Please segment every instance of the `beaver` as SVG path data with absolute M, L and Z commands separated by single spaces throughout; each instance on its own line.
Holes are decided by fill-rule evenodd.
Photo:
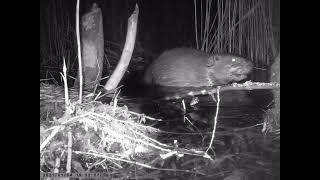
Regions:
M 148 85 L 164 87 L 193 87 L 214 86 L 226 84 L 243 80 L 252 70 L 253 66 L 252 62 L 245 59 L 239 56 L 231 54 L 209 54 L 202 51 L 190 48 L 176 48 L 164 52 L 148 66 L 143 78 L 143 82 Z

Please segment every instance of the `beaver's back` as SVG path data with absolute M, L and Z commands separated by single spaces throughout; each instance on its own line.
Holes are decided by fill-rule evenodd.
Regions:
M 218 85 L 241 80 L 245 78 L 252 68 L 252 63 L 240 57 L 229 54 L 210 54 L 191 48 L 176 48 L 163 53 L 155 60 L 153 61 L 147 69 L 144 75 L 144 81 L 146 84 L 160 86 L 185 87 L 196 87 Z
M 179 87 L 196 86 L 204 86 L 206 83 L 200 79 L 205 79 L 205 75 L 203 72 L 205 69 L 207 60 L 210 56 L 203 52 L 194 49 L 188 48 L 176 48 L 165 52 L 159 56 L 156 60 L 151 63 L 146 72 L 144 76 L 144 82 L 148 84 L 158 85 L 163 86 L 175 86 Z

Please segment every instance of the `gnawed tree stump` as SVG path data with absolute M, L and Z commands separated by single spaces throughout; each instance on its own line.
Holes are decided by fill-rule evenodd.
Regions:
M 103 32 L 102 13 L 100 8 L 94 3 L 90 12 L 86 13 L 82 18 L 81 38 L 82 50 L 82 57 L 83 69 L 84 85 L 85 89 L 91 90 L 97 85 L 99 85 L 102 73 L 103 68 L 104 52 L 104 36 Z M 75 82 L 73 86 L 79 86 L 79 75 Z

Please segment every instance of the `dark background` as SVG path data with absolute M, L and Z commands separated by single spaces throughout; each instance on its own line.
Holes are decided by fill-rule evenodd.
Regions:
M 192 46 L 195 44 L 194 21 L 194 11 L 193 0 L 160 0 L 109 0 L 82 0 L 80 3 L 80 16 L 89 10 L 94 2 L 98 4 L 102 11 L 103 17 L 104 34 L 105 40 L 111 41 L 119 43 L 124 43 L 128 18 L 133 11 L 135 3 L 138 3 L 139 7 L 139 16 L 137 38 L 142 47 L 158 54 L 167 49 L 182 46 Z M 75 14 L 76 0 L 70 0 L 66 1 L 62 0 L 56 0 L 57 8 L 57 14 L 68 14 L 62 21 L 71 20 L 69 21 L 75 26 Z M 48 12 L 51 0 L 42 0 L 40 3 L 40 21 L 44 14 Z M 42 29 L 46 29 L 45 25 L 40 22 L 40 28 Z M 51 13 L 52 17 L 56 15 Z

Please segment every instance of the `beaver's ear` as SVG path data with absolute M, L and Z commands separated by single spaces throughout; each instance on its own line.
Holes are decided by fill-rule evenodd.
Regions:
M 214 66 L 217 60 L 218 62 L 220 60 L 220 56 L 218 55 L 213 55 L 209 57 L 207 61 L 207 64 L 205 64 L 209 67 Z

